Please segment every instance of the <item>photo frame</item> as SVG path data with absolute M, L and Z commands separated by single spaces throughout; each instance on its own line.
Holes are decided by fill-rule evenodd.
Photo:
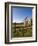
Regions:
M 5 43 L 7 44 L 20 43 L 26 43 L 33 42 L 37 42 L 37 4 L 24 3 L 14 2 L 5 2 Z

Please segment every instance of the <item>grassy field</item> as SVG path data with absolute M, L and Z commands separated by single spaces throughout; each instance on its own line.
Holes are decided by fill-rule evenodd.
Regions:
M 21 26 L 19 27 L 12 27 L 11 36 L 12 37 L 32 37 L 32 28 L 26 28 L 25 30 L 25 28 Z

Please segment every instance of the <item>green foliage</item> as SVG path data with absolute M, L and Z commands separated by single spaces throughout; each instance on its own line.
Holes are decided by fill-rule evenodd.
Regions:
M 12 37 L 31 37 L 32 36 L 32 29 L 30 28 L 30 29 L 27 29 L 26 30 L 22 28 L 19 28 L 19 30 L 16 31 L 14 30 L 14 32 L 12 32 Z M 13 31 L 13 30 L 12 31 Z

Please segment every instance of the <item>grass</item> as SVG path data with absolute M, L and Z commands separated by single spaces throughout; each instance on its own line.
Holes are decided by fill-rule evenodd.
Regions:
M 11 36 L 12 37 L 32 37 L 32 28 L 25 29 L 22 27 L 19 28 L 19 30 L 16 30 L 16 29 L 12 27 Z M 17 29 L 18 29 L 18 28 L 17 27 Z

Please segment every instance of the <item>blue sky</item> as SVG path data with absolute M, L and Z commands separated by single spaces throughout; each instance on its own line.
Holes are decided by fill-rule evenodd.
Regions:
M 13 21 L 11 22 L 15 22 L 18 23 L 23 22 L 26 17 L 28 16 L 30 19 L 32 16 L 32 8 L 28 7 L 30 8 L 24 7 L 26 8 L 22 7 L 24 8 L 16 7 L 12 8 L 14 7 L 12 7 L 11 11 L 12 10 L 11 16 L 12 14 L 12 19 Z

